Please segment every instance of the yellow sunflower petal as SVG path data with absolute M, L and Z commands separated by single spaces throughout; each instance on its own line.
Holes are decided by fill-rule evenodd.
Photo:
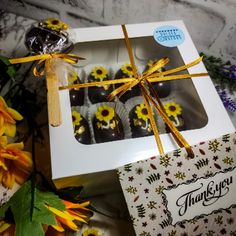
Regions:
M 15 178 L 14 175 L 10 172 L 9 171 L 5 171 L 3 175 L 2 181 L 2 185 L 6 188 L 12 189 L 13 186 L 15 182 Z
M 63 218 L 69 220 L 73 220 L 74 219 L 71 215 L 67 214 L 66 213 L 65 211 L 61 211 L 53 207 L 49 206 L 46 205 L 47 208 L 53 213 L 61 218 Z
M 0 168 L 0 183 L 2 183 L 2 180 L 4 171 Z
M 3 232 L 2 236 L 11 236 L 15 235 L 15 225 L 12 224 L 7 230 Z
M 2 115 L 1 114 L 0 112 L 0 136 L 4 134 L 6 128 L 4 124 L 4 119 Z
M 23 150 L 24 148 L 24 143 L 22 142 L 18 143 L 12 143 L 7 145 L 7 149 L 16 149 Z
M 83 215 L 79 213 L 74 212 L 76 211 L 69 210 L 68 212 L 75 218 L 73 219 L 87 224 L 87 221 L 84 219 L 89 218 L 85 215 Z
M 63 227 L 60 225 L 51 225 L 51 227 L 53 227 L 56 231 L 60 232 L 64 232 L 65 231 Z
M 0 220 L 0 233 L 1 233 L 8 229 L 8 228 L 12 225 L 8 223 L 2 220 L 1 222 Z
M 16 182 L 20 185 L 22 185 L 28 178 L 30 174 L 21 170 L 16 167 L 15 168 L 11 168 L 13 169 L 11 170 L 15 178 L 15 182 Z
M 7 171 L 8 169 L 6 165 L 5 166 L 5 162 L 4 159 L 0 159 L 0 168 L 1 166 L 3 170 Z
M 2 152 L 1 157 L 4 158 L 12 160 L 15 160 L 19 157 L 8 153 L 3 153 Z
M 7 110 L 9 114 L 10 112 L 10 114 L 15 120 L 19 121 L 23 119 L 23 117 L 20 113 L 13 109 L 8 107 Z
M 84 207 L 89 205 L 91 203 L 88 201 L 81 203 L 74 203 L 64 200 L 63 201 L 64 205 L 65 203 L 66 209 L 74 209 Z
M 16 131 L 16 125 L 14 124 L 6 123 L 5 121 L 5 134 L 10 137 L 15 137 Z
M 0 104 L 2 104 L 2 106 L 7 107 L 7 105 L 3 97 L 1 95 L 0 97 Z
M 66 219 L 64 218 L 60 218 L 59 220 L 60 222 L 68 227 L 73 230 L 76 231 L 78 230 L 78 226 L 71 220 Z
M 32 157 L 31 153 L 24 151 L 23 150 L 19 156 L 19 158 L 14 161 L 14 164 L 20 169 L 24 170 L 26 172 L 31 172 L 32 170 L 33 164 Z
M 8 141 L 6 136 L 0 136 L 0 147 L 5 148 L 7 145 Z

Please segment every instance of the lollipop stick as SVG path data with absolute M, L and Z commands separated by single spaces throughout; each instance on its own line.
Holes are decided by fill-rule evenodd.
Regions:
M 46 81 L 47 85 L 47 89 L 48 109 L 48 114 L 49 124 L 55 127 L 61 125 L 62 121 L 61 116 L 60 102 L 59 97 L 58 83 L 58 79 L 56 74 L 53 68 L 53 60 L 55 59 L 47 59 L 45 63 Z

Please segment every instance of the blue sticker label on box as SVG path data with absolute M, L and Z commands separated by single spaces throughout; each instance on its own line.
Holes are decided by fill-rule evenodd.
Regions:
M 164 46 L 169 47 L 175 47 L 183 43 L 185 39 L 185 36 L 182 30 L 174 26 L 166 25 L 168 26 L 162 26 L 155 29 L 154 33 L 154 37 L 157 42 L 158 43 Z

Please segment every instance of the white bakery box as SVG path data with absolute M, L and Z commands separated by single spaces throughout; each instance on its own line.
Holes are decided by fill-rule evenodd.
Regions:
M 70 101 L 69 90 L 60 90 L 60 101 L 62 116 L 62 124 L 58 127 L 49 126 L 50 136 L 52 178 L 57 188 L 62 188 L 70 186 L 84 186 L 85 195 L 104 193 L 119 190 L 119 183 L 115 169 L 121 166 L 154 156 L 159 155 L 154 136 L 135 138 L 127 137 L 123 140 L 100 143 L 86 144 L 82 144 L 77 141 L 74 136 Z M 233 132 L 234 128 L 210 78 L 206 76 L 189 79 L 184 79 L 176 81 L 172 81 L 172 90 L 169 97 L 163 99 L 163 102 L 173 101 L 181 103 L 182 108 L 185 112 L 183 116 L 187 126 L 186 130 L 181 132 L 184 137 L 191 145 L 220 136 L 224 134 Z M 167 22 L 160 22 L 126 25 L 127 31 L 132 44 L 135 62 L 138 68 L 142 70 L 150 59 L 158 59 L 166 56 L 171 60 L 165 69 L 171 69 L 191 62 L 199 57 L 198 53 L 186 28 L 183 21 L 169 21 Z M 90 68 L 94 65 L 104 65 L 110 68 L 114 73 L 122 63 L 129 63 L 129 57 L 125 46 L 123 33 L 120 25 L 115 26 L 111 26 L 69 29 L 70 38 L 75 45 L 73 52 L 87 59 L 84 61 L 80 61 L 75 67 L 84 81 Z M 184 36 L 184 40 L 178 45 L 174 47 L 168 47 L 158 44 L 154 37 L 155 30 L 160 27 L 170 27 L 170 26 L 181 30 Z M 178 148 L 170 134 L 164 133 L 160 136 L 166 153 Z M 188 69 L 188 73 L 204 73 L 206 70 L 202 62 L 197 65 Z M 85 98 L 83 109 L 90 111 L 91 103 Z M 85 97 L 87 92 L 85 88 Z

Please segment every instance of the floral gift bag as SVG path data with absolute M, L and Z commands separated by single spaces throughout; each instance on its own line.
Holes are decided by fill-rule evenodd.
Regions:
M 220 137 L 220 138 L 200 143 L 192 147 L 195 157 L 191 159 L 187 156 L 185 149 L 179 149 L 161 156 L 153 157 L 149 159 L 126 165 L 118 169 L 120 181 L 137 236 L 149 236 L 153 235 L 157 236 L 185 236 L 189 235 L 194 236 L 207 235 L 205 236 L 220 235 L 236 235 L 236 137 L 236 133 L 232 133 Z

